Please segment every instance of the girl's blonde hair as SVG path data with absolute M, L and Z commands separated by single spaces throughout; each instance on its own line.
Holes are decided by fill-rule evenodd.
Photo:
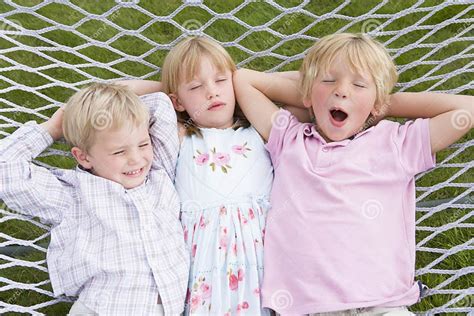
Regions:
M 369 72 L 372 76 L 376 86 L 376 95 L 375 108 L 378 109 L 387 104 L 389 95 L 397 81 L 398 77 L 396 68 L 390 56 L 385 48 L 382 44 L 366 35 L 362 34 L 341 33 L 326 36 L 315 43 L 306 56 L 300 69 L 301 80 L 300 85 L 304 98 L 310 98 L 312 88 L 315 80 L 318 75 L 327 73 L 333 62 L 340 57 L 348 63 L 352 71 L 359 73 L 365 71 Z
M 165 58 L 162 69 L 162 88 L 163 92 L 176 94 L 181 83 L 191 81 L 199 69 L 201 59 L 205 57 L 209 58 L 213 65 L 220 71 L 230 70 L 232 72 L 236 71 L 236 66 L 228 52 L 218 43 L 210 39 L 203 37 L 188 37 L 172 48 Z M 194 134 L 201 135 L 198 127 L 194 125 L 187 111 L 177 112 L 178 121 L 183 124 L 186 129 L 186 134 L 190 135 Z M 237 103 L 234 112 L 234 117 L 237 119 L 232 127 L 236 129 L 240 127 L 249 127 L 250 125 Z
M 64 108 L 63 127 L 63 133 L 65 138 L 70 144 L 79 148 L 87 152 L 95 142 L 96 132 L 109 129 L 113 129 L 124 126 L 135 127 L 149 121 L 149 114 L 148 110 L 138 97 L 138 96 L 123 86 L 115 84 L 96 83 L 77 92 L 69 99 Z

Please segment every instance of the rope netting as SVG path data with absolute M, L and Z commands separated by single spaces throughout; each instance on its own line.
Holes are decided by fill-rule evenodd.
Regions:
M 400 76 L 399 91 L 439 91 L 451 93 L 473 94 L 473 1 L 295 1 L 190 1 L 74 1 L 70 2 L 17 0 L 3 2 L 0 7 L 0 138 L 7 136 L 28 120 L 46 120 L 60 104 L 81 87 L 92 82 L 117 78 L 159 79 L 160 67 L 167 50 L 188 35 L 205 35 L 214 38 L 227 48 L 239 66 L 268 71 L 297 69 L 306 51 L 315 40 L 326 34 L 343 31 L 368 33 L 385 43 L 397 63 Z M 417 277 L 430 287 L 424 300 L 411 309 L 416 312 L 432 314 L 442 313 L 470 313 L 474 304 L 473 251 L 473 209 L 474 203 L 472 162 L 474 141 L 471 133 L 459 142 L 439 154 L 436 168 L 417 177 Z M 68 309 L 66 297 L 54 298 L 47 273 L 46 252 L 49 236 L 49 227 L 10 209 L 0 202 L 0 313 L 13 312 L 35 314 L 55 314 Z M 37 163 L 46 166 L 72 167 L 73 163 L 63 143 L 57 143 L 37 159 Z M 455 124 L 469 124 L 473 119 L 466 113 L 457 117 Z

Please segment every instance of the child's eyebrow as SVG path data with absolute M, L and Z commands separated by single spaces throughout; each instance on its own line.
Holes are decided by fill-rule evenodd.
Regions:
M 370 81 L 370 75 L 363 75 L 360 73 L 356 73 L 355 75 L 355 79 L 367 82 Z
M 122 146 L 118 147 L 120 146 L 116 147 L 114 146 L 106 149 L 110 152 L 113 152 L 120 151 L 125 149 L 125 146 Z
M 190 79 L 190 80 L 185 83 L 185 85 L 193 85 L 191 84 L 199 83 L 200 81 L 198 78 L 194 77 Z

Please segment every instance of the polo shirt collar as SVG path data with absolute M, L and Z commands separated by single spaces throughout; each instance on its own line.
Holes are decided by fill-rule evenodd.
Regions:
M 376 126 L 372 126 L 352 136 L 351 138 L 342 140 L 341 141 L 333 142 L 328 143 L 319 133 L 316 129 L 315 125 L 311 123 L 308 123 L 304 128 L 302 133 L 306 136 L 312 136 L 319 140 L 322 144 L 332 146 L 344 146 L 356 139 L 367 133 L 371 132 L 375 127 Z

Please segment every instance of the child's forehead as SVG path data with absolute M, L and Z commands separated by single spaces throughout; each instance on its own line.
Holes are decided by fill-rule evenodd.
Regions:
M 132 141 L 139 141 L 143 138 L 149 137 L 148 127 L 145 122 L 135 124 L 131 122 L 127 122 L 118 126 L 113 126 L 106 129 L 101 130 L 97 130 L 94 136 L 95 142 L 100 142 L 106 144 L 118 145 L 119 144 L 126 144 Z
M 179 76 L 180 82 L 188 82 L 198 77 L 201 73 L 210 75 L 221 74 L 231 71 L 225 63 L 225 61 L 218 58 L 214 56 L 203 55 L 196 59 L 191 62 L 184 63 Z
M 204 75 L 212 75 L 210 76 L 217 74 L 224 74 L 231 71 L 223 67 L 206 67 L 200 68 L 201 67 L 194 69 L 195 70 L 191 72 L 191 71 L 185 74 L 186 79 L 190 79 Z
M 348 74 L 348 75 L 364 77 L 365 78 L 369 77 L 373 77 L 372 71 L 367 62 L 356 57 L 352 57 L 345 54 L 340 54 L 334 56 L 324 62 L 320 62 L 316 67 L 319 68 L 317 72 L 318 74 L 325 75 L 337 73 Z

